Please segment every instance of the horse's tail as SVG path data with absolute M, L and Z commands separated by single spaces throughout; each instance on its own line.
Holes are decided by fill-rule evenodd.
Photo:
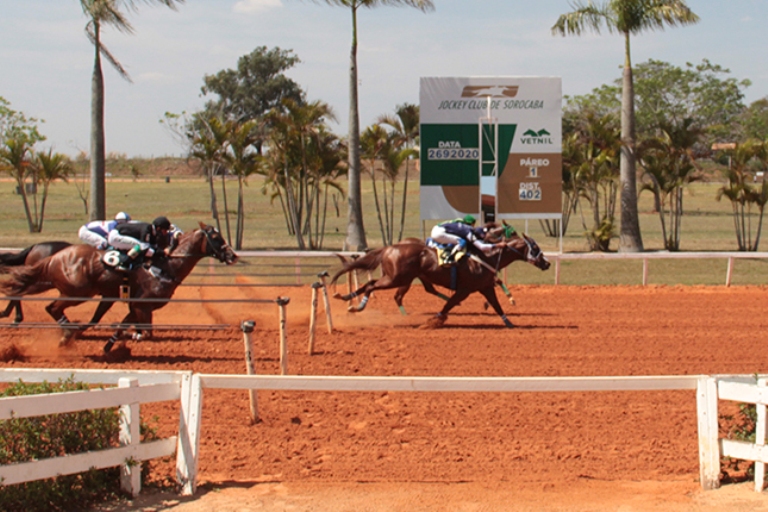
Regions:
M 34 248 L 34 244 L 17 253 L 8 253 L 0 254 L 0 265 L 5 266 L 18 266 L 23 265 L 30 251 Z
M 42 261 L 34 265 L 19 267 L 3 271 L 4 273 L 10 274 L 10 278 L 0 284 L 0 291 L 7 296 L 21 296 L 26 294 L 30 288 L 34 288 L 34 293 L 39 293 L 43 291 L 40 287 L 43 282 L 47 267 L 47 261 Z M 52 283 L 47 289 L 53 288 Z
M 336 253 L 336 256 L 342 261 L 343 268 L 334 274 L 330 282 L 331 285 L 335 283 L 341 275 L 348 273 L 354 270 L 363 270 L 370 271 L 374 270 L 380 266 L 383 254 L 386 247 L 381 248 L 370 251 L 360 258 L 354 259 L 349 259 L 342 255 Z

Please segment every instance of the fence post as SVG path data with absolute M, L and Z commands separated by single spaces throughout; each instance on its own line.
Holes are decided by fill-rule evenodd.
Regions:
M 642 285 L 645 286 L 648 284 L 648 266 L 649 268 L 648 258 L 643 258 L 643 268 Z
M 327 327 L 329 335 L 333 332 L 333 325 L 332 321 L 331 308 L 327 288 L 326 279 L 329 275 L 328 271 L 324 271 L 316 275 L 321 279 L 322 285 L 324 305 L 324 310 L 326 314 Z
M 718 403 L 717 380 L 712 377 L 700 377 L 697 383 L 697 408 L 700 469 L 700 481 L 702 488 L 707 490 L 719 488 L 720 460 L 720 452 L 718 434 Z
M 727 265 L 727 270 L 726 281 L 725 286 L 728 287 L 731 285 L 732 273 L 734 261 L 733 257 L 729 256 L 728 258 Z
M 120 446 L 128 446 L 137 447 L 140 443 L 140 408 L 138 402 L 132 402 L 119 407 L 119 442 Z M 121 489 L 134 497 L 139 496 L 141 489 L 141 462 L 131 457 L 121 465 L 120 471 Z M 129 387 L 132 388 L 138 387 L 139 383 L 138 378 L 129 378 L 123 377 L 118 380 L 118 387 L 123 388 Z
M 319 281 L 312 284 L 311 301 L 309 324 L 308 354 L 312 355 L 314 351 L 314 344 L 316 325 L 316 321 L 318 298 L 318 288 L 323 287 Z
M 284 298 L 278 297 L 277 301 L 280 311 L 280 359 L 281 375 L 287 375 L 288 371 L 287 352 L 286 325 L 286 305 L 290 302 L 290 298 Z
M 760 378 L 757 382 L 758 389 L 761 391 L 760 396 L 761 400 L 756 405 L 756 409 L 757 419 L 756 423 L 755 444 L 759 446 L 765 445 L 767 427 L 766 424 L 766 407 L 762 392 L 765 390 L 768 379 Z M 755 491 L 762 492 L 765 486 L 765 463 L 756 460 L 754 469 L 755 481 Z
M 252 340 L 252 333 L 256 323 L 252 320 L 248 320 L 241 323 L 241 328 L 244 334 L 246 369 L 248 375 L 255 375 L 255 370 L 253 361 Z M 249 389 L 249 399 L 251 419 L 253 424 L 259 422 L 256 389 Z
M 189 372 L 182 376 L 181 388 L 180 421 L 177 452 L 177 479 L 181 486 L 181 495 L 194 495 L 196 491 L 197 467 L 197 459 L 199 451 L 199 440 L 203 391 L 199 375 Z

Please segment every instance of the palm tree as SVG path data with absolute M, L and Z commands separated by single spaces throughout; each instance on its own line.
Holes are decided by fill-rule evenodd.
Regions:
M 34 220 L 31 212 L 27 195 L 26 186 L 28 177 L 32 174 L 32 147 L 24 137 L 7 139 L 3 145 L 4 146 L 0 146 L 0 170 L 4 170 L 8 172 L 16 182 L 18 194 L 21 195 L 30 233 L 36 233 L 36 218 Z
M 39 216 L 37 220 L 37 232 L 42 232 L 44 217 L 44 213 L 50 185 L 54 181 L 60 180 L 66 183 L 70 175 L 74 173 L 74 166 L 69 158 L 65 155 L 58 153 L 53 153 L 52 148 L 47 151 L 37 152 L 33 161 L 33 167 L 37 182 L 43 185 Z M 37 198 L 35 195 L 35 202 Z
M 89 219 L 94 220 L 104 219 L 106 215 L 105 192 L 105 172 L 106 160 L 104 122 L 104 82 L 101 64 L 102 56 L 116 69 L 121 76 L 130 82 L 130 77 L 119 62 L 101 42 L 101 31 L 103 26 L 111 26 L 121 32 L 131 34 L 133 28 L 123 11 L 125 9 L 136 11 L 139 3 L 160 4 L 175 9 L 175 3 L 183 3 L 185 0 L 79 0 L 84 14 L 89 20 L 85 28 L 86 34 L 94 46 L 95 53 L 92 80 L 91 119 L 91 159 L 90 163 L 91 183 L 91 205 Z
M 363 250 L 367 248 L 362 210 L 361 196 L 360 133 L 358 94 L 357 57 L 357 12 L 360 7 L 373 8 L 382 5 L 403 5 L 417 8 L 424 12 L 434 9 L 433 0 L 324 0 L 326 4 L 346 7 L 350 9 L 352 17 L 352 38 L 350 58 L 350 73 L 349 80 L 350 88 L 348 154 L 348 212 L 347 247 L 351 250 Z
M 560 34 L 564 36 L 570 34 L 579 35 L 586 29 L 591 29 L 598 33 L 604 22 L 610 32 L 618 32 L 624 36 L 625 50 L 622 90 L 621 131 L 622 146 L 620 163 L 621 213 L 621 221 L 619 251 L 628 252 L 641 252 L 643 248 L 638 216 L 636 174 L 634 94 L 630 50 L 630 35 L 653 29 L 663 29 L 665 25 L 673 26 L 694 23 L 700 18 L 691 11 L 684 0 L 607 0 L 599 4 L 577 2 L 572 5 L 574 11 L 560 16 L 552 29 L 553 34 Z
M 420 111 L 419 106 L 407 103 L 396 107 L 396 117 L 392 116 L 381 116 L 377 122 L 387 125 L 391 127 L 398 138 L 402 140 L 406 148 L 410 149 L 414 148 L 419 136 Z M 405 172 L 403 180 L 403 190 L 401 210 L 400 227 L 397 241 L 401 241 L 404 229 L 407 197 L 410 158 L 405 160 Z M 412 155 L 418 158 L 418 150 Z

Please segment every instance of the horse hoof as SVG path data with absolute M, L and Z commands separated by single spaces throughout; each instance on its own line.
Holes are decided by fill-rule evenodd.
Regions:
M 59 342 L 59 347 L 67 347 L 71 345 L 73 340 L 73 336 L 62 336 L 62 337 Z
M 333 294 L 333 298 L 343 300 L 343 296 L 339 293 L 337 292 Z
M 447 318 L 441 316 L 437 316 L 428 320 L 422 327 L 424 329 L 434 329 L 439 328 L 443 326 Z
M 103 348 L 103 352 L 106 354 L 110 352 L 114 344 L 114 342 L 113 341 L 108 341 L 104 346 Z
M 349 306 L 347 309 L 348 312 L 351 313 L 356 313 L 359 311 L 357 307 L 355 306 Z
M 132 338 L 135 341 L 141 341 L 144 337 L 142 333 L 138 332 L 139 333 L 133 333 Z
M 504 323 L 507 328 L 513 328 L 516 326 L 513 323 L 507 320 L 505 323 Z

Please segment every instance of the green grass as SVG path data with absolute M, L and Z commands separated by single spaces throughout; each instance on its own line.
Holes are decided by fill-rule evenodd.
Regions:
M 151 177 L 142 175 L 137 181 L 126 178 L 107 179 L 107 211 L 110 216 L 121 210 L 127 211 L 135 218 L 149 221 L 158 215 L 165 215 L 184 230 L 194 229 L 199 221 L 212 223 L 208 186 L 200 176 L 172 176 L 167 184 L 163 176 Z M 42 241 L 59 239 L 77 243 L 77 230 L 88 219 L 74 183 L 56 183 L 52 185 L 46 207 L 43 233 L 29 234 L 20 195 L 15 194 L 15 182 L 5 180 L 0 183 L 0 221 L 3 225 L 0 247 L 16 248 Z M 686 212 L 682 222 L 681 251 L 733 251 L 737 249 L 730 202 L 715 200 L 719 183 L 696 183 L 683 199 Z M 262 191 L 262 179 L 256 177 L 249 180 L 245 193 L 246 212 L 244 250 L 296 249 L 296 241 L 287 232 L 279 203 L 271 204 Z M 624 261 L 562 261 L 560 283 L 565 284 L 640 284 L 642 280 L 642 262 L 638 260 Z M 650 260 L 648 281 L 653 284 L 724 284 L 726 261 L 722 259 Z M 639 202 L 640 222 L 645 250 L 663 250 L 659 215 L 653 211 L 651 194 L 643 193 Z M 339 215 L 330 202 L 323 250 L 343 250 L 347 222 L 346 199 L 339 198 Z M 419 218 L 419 181 L 410 181 L 404 236 L 421 237 L 431 229 L 432 221 L 422 223 Z M 734 267 L 733 284 L 762 284 L 768 282 L 768 262 L 760 260 L 738 260 Z M 382 243 L 370 181 L 363 180 L 363 203 L 367 240 L 370 247 L 380 247 Z M 554 272 L 542 272 L 530 266 L 518 263 L 510 268 L 510 282 L 538 284 L 554 283 Z M 580 215 L 572 217 L 563 244 L 563 252 L 584 252 L 588 250 Z M 556 238 L 546 237 L 538 221 L 514 221 L 517 230 L 527 230 L 546 252 L 557 252 L 561 246 Z M 237 183 L 233 180 L 227 182 L 230 215 L 233 222 Z M 402 191 L 399 186 L 396 193 L 398 208 Z M 610 246 L 614 251 L 619 243 L 616 239 Z M 218 207 L 223 208 L 221 194 Z

